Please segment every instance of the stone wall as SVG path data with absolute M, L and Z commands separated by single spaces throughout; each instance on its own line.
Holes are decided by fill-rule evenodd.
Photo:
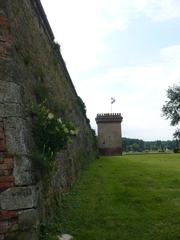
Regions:
M 71 186 L 77 177 L 81 169 L 94 159 L 96 154 L 93 136 L 87 119 L 84 115 L 78 102 L 78 97 L 60 52 L 57 52 L 53 34 L 39 0 L 0 0 L 0 240 L 14 239 L 29 240 L 34 240 L 38 239 L 39 222 L 54 218 L 54 205 L 60 202 L 63 195 Z M 33 158 L 33 153 L 36 146 L 34 139 L 33 132 L 32 103 L 38 103 L 39 95 L 44 88 L 47 92 L 47 103 L 50 109 L 64 119 L 70 121 L 79 129 L 79 133 L 67 147 L 67 149 L 59 153 L 56 160 L 56 167 L 54 173 L 48 178 L 40 173 Z

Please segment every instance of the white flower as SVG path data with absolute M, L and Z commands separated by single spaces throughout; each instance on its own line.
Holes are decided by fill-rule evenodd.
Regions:
M 54 117 L 55 116 L 51 113 L 49 113 L 48 116 L 49 119 L 53 119 Z
M 62 122 L 61 118 L 59 118 L 57 119 L 59 123 L 63 123 Z
M 63 129 L 65 133 L 69 133 L 69 131 L 65 126 Z
M 70 134 L 76 136 L 78 134 L 78 130 L 76 129 L 74 130 L 70 130 Z

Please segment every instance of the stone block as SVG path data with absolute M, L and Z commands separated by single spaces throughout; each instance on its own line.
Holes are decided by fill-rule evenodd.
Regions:
M 28 209 L 30 210 L 20 211 L 18 214 L 19 229 L 23 231 L 27 229 L 34 228 L 36 229 L 38 225 L 38 217 L 37 210 L 35 209 Z
M 9 152 L 26 155 L 30 152 L 29 151 L 28 147 L 30 140 L 30 136 L 26 122 L 26 121 L 21 118 L 11 117 L 13 118 L 9 118 L 5 121 L 4 125 L 6 136 L 6 146 Z
M 1 193 L 0 196 L 1 209 L 4 210 L 17 210 L 33 208 L 37 206 L 37 191 L 35 186 L 30 186 L 32 187 L 16 187 L 10 188 Z
M 22 107 L 23 106 L 17 103 L 0 103 L 0 116 L 4 118 L 9 117 L 24 117 L 24 112 Z
M 0 99 L 0 103 L 14 103 L 18 104 L 17 103 L 21 104 L 22 103 L 21 92 L 21 87 L 17 84 L 13 82 L 10 82 L 0 81 L 1 90 Z
M 21 157 L 16 156 L 18 157 L 15 157 L 15 162 L 13 174 L 15 180 L 15 184 L 16 186 L 33 185 L 35 181 L 34 178 L 32 170 L 32 164 L 30 159 L 24 156 L 19 156 Z

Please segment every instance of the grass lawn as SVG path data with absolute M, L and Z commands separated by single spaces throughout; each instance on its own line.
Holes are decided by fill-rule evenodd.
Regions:
M 103 157 L 91 164 L 89 168 L 83 172 L 80 178 L 63 202 L 63 206 L 61 222 L 61 229 L 63 233 L 67 233 L 73 235 L 75 240 L 169 240 L 180 240 L 180 154 L 148 154 L 146 155 L 128 155 L 120 157 Z

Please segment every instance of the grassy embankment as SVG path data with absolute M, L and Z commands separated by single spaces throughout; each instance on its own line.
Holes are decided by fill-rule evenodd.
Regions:
M 74 236 L 76 240 L 169 240 L 173 240 L 180 239 L 180 154 L 170 154 L 156 155 L 133 155 L 118 157 L 105 157 L 101 158 L 92 164 L 82 175 L 69 194 L 63 202 L 61 229 L 63 233 L 68 233 Z

